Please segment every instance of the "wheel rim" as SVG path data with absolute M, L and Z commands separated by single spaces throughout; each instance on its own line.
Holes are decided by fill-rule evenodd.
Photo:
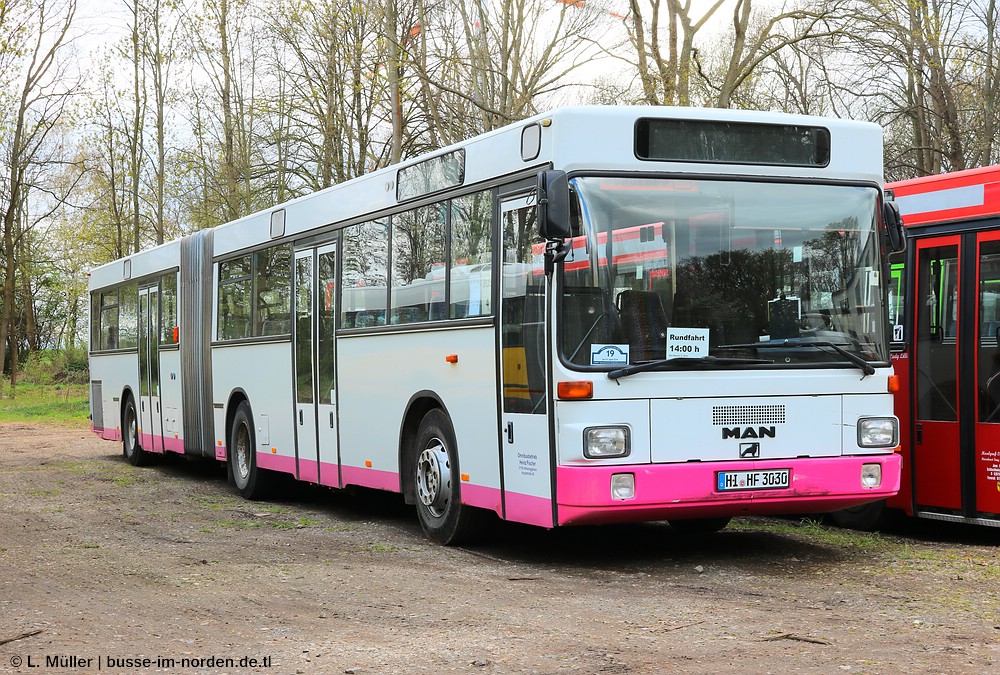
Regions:
M 245 424 L 241 424 L 238 428 L 236 436 L 236 441 L 234 451 L 235 464 L 237 476 L 241 482 L 245 482 L 248 478 L 250 473 L 250 459 L 249 434 Z
M 446 447 L 440 439 L 435 437 L 429 441 L 426 448 L 420 453 L 416 465 L 416 484 L 418 497 L 421 503 L 433 517 L 439 518 L 444 515 L 452 496 L 452 481 L 451 468 Z
M 129 408 L 127 415 L 126 436 L 126 451 L 129 456 L 133 454 L 137 446 L 138 434 L 136 417 L 133 409 Z

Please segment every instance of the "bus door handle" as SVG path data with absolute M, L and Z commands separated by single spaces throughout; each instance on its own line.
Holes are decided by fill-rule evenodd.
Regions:
M 507 439 L 508 444 L 513 444 L 514 440 L 514 432 L 513 423 L 509 421 L 506 426 L 506 430 L 505 431 Z
M 915 444 L 922 444 L 922 424 L 915 424 Z
M 304 421 L 303 410 L 299 408 L 298 412 L 299 424 L 303 425 Z
M 329 424 L 331 429 L 336 427 L 335 426 L 335 418 L 334 413 L 332 410 L 329 415 Z

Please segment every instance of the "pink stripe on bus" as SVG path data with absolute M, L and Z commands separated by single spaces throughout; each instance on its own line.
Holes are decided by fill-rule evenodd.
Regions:
M 267 452 L 258 452 L 256 456 L 257 466 L 262 469 L 294 474 L 295 472 L 295 457 L 275 454 Z
M 307 482 L 315 484 L 319 482 L 319 465 L 318 461 L 299 458 L 298 463 L 298 479 Z
M 355 485 L 390 491 L 399 492 L 400 481 L 398 473 L 362 467 L 357 467 L 342 465 L 341 469 L 344 485 Z
M 699 463 L 589 467 L 557 467 L 558 521 L 560 525 L 682 518 L 706 518 L 730 515 L 771 515 L 831 511 L 861 504 L 894 494 L 899 490 L 900 455 L 894 454 L 883 455 L 777 460 L 749 462 Z M 716 483 L 718 471 L 766 470 L 791 469 L 790 488 L 733 492 L 719 492 Z M 635 477 L 635 498 L 627 500 L 612 500 L 610 488 L 612 474 L 632 473 Z M 860 483 L 862 464 L 881 463 L 883 483 L 878 488 L 866 489 Z
M 505 494 L 506 520 L 549 528 L 553 527 L 552 503 L 549 499 L 507 491 Z
M 493 511 L 499 515 L 502 513 L 502 500 L 501 491 L 497 488 L 486 487 L 463 482 L 461 486 L 461 495 L 462 503 L 471 506 L 487 509 Z

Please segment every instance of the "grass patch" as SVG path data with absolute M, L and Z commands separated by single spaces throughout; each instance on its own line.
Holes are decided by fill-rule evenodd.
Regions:
M 806 536 L 819 543 L 833 547 L 864 552 L 872 552 L 884 549 L 886 544 L 879 533 L 859 531 L 827 526 L 818 521 L 810 519 L 795 520 L 752 518 L 739 518 L 733 520 L 727 529 L 748 532 L 767 532 L 784 535 L 797 536 Z
M 5 384 L 0 393 L 0 422 L 46 422 L 74 426 L 84 426 L 88 425 L 89 407 L 89 394 L 87 385 L 73 384 L 35 385 L 22 384 L 12 388 Z

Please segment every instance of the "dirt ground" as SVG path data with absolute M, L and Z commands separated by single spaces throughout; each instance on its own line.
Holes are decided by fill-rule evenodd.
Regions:
M 438 547 L 424 539 L 412 510 L 398 496 L 373 493 L 345 494 L 303 486 L 288 488 L 275 502 L 256 503 L 240 500 L 215 464 L 174 461 L 136 469 L 123 462 L 118 444 L 102 441 L 84 430 L 0 423 L 0 672 L 30 673 L 137 672 L 208 673 L 659 673 L 663 672 L 948 673 L 995 672 L 1000 659 L 1000 531 L 911 522 L 882 536 L 849 534 L 797 521 L 737 520 L 727 530 L 701 541 L 682 540 L 665 524 L 554 530 L 498 524 L 487 544 L 471 549 Z

